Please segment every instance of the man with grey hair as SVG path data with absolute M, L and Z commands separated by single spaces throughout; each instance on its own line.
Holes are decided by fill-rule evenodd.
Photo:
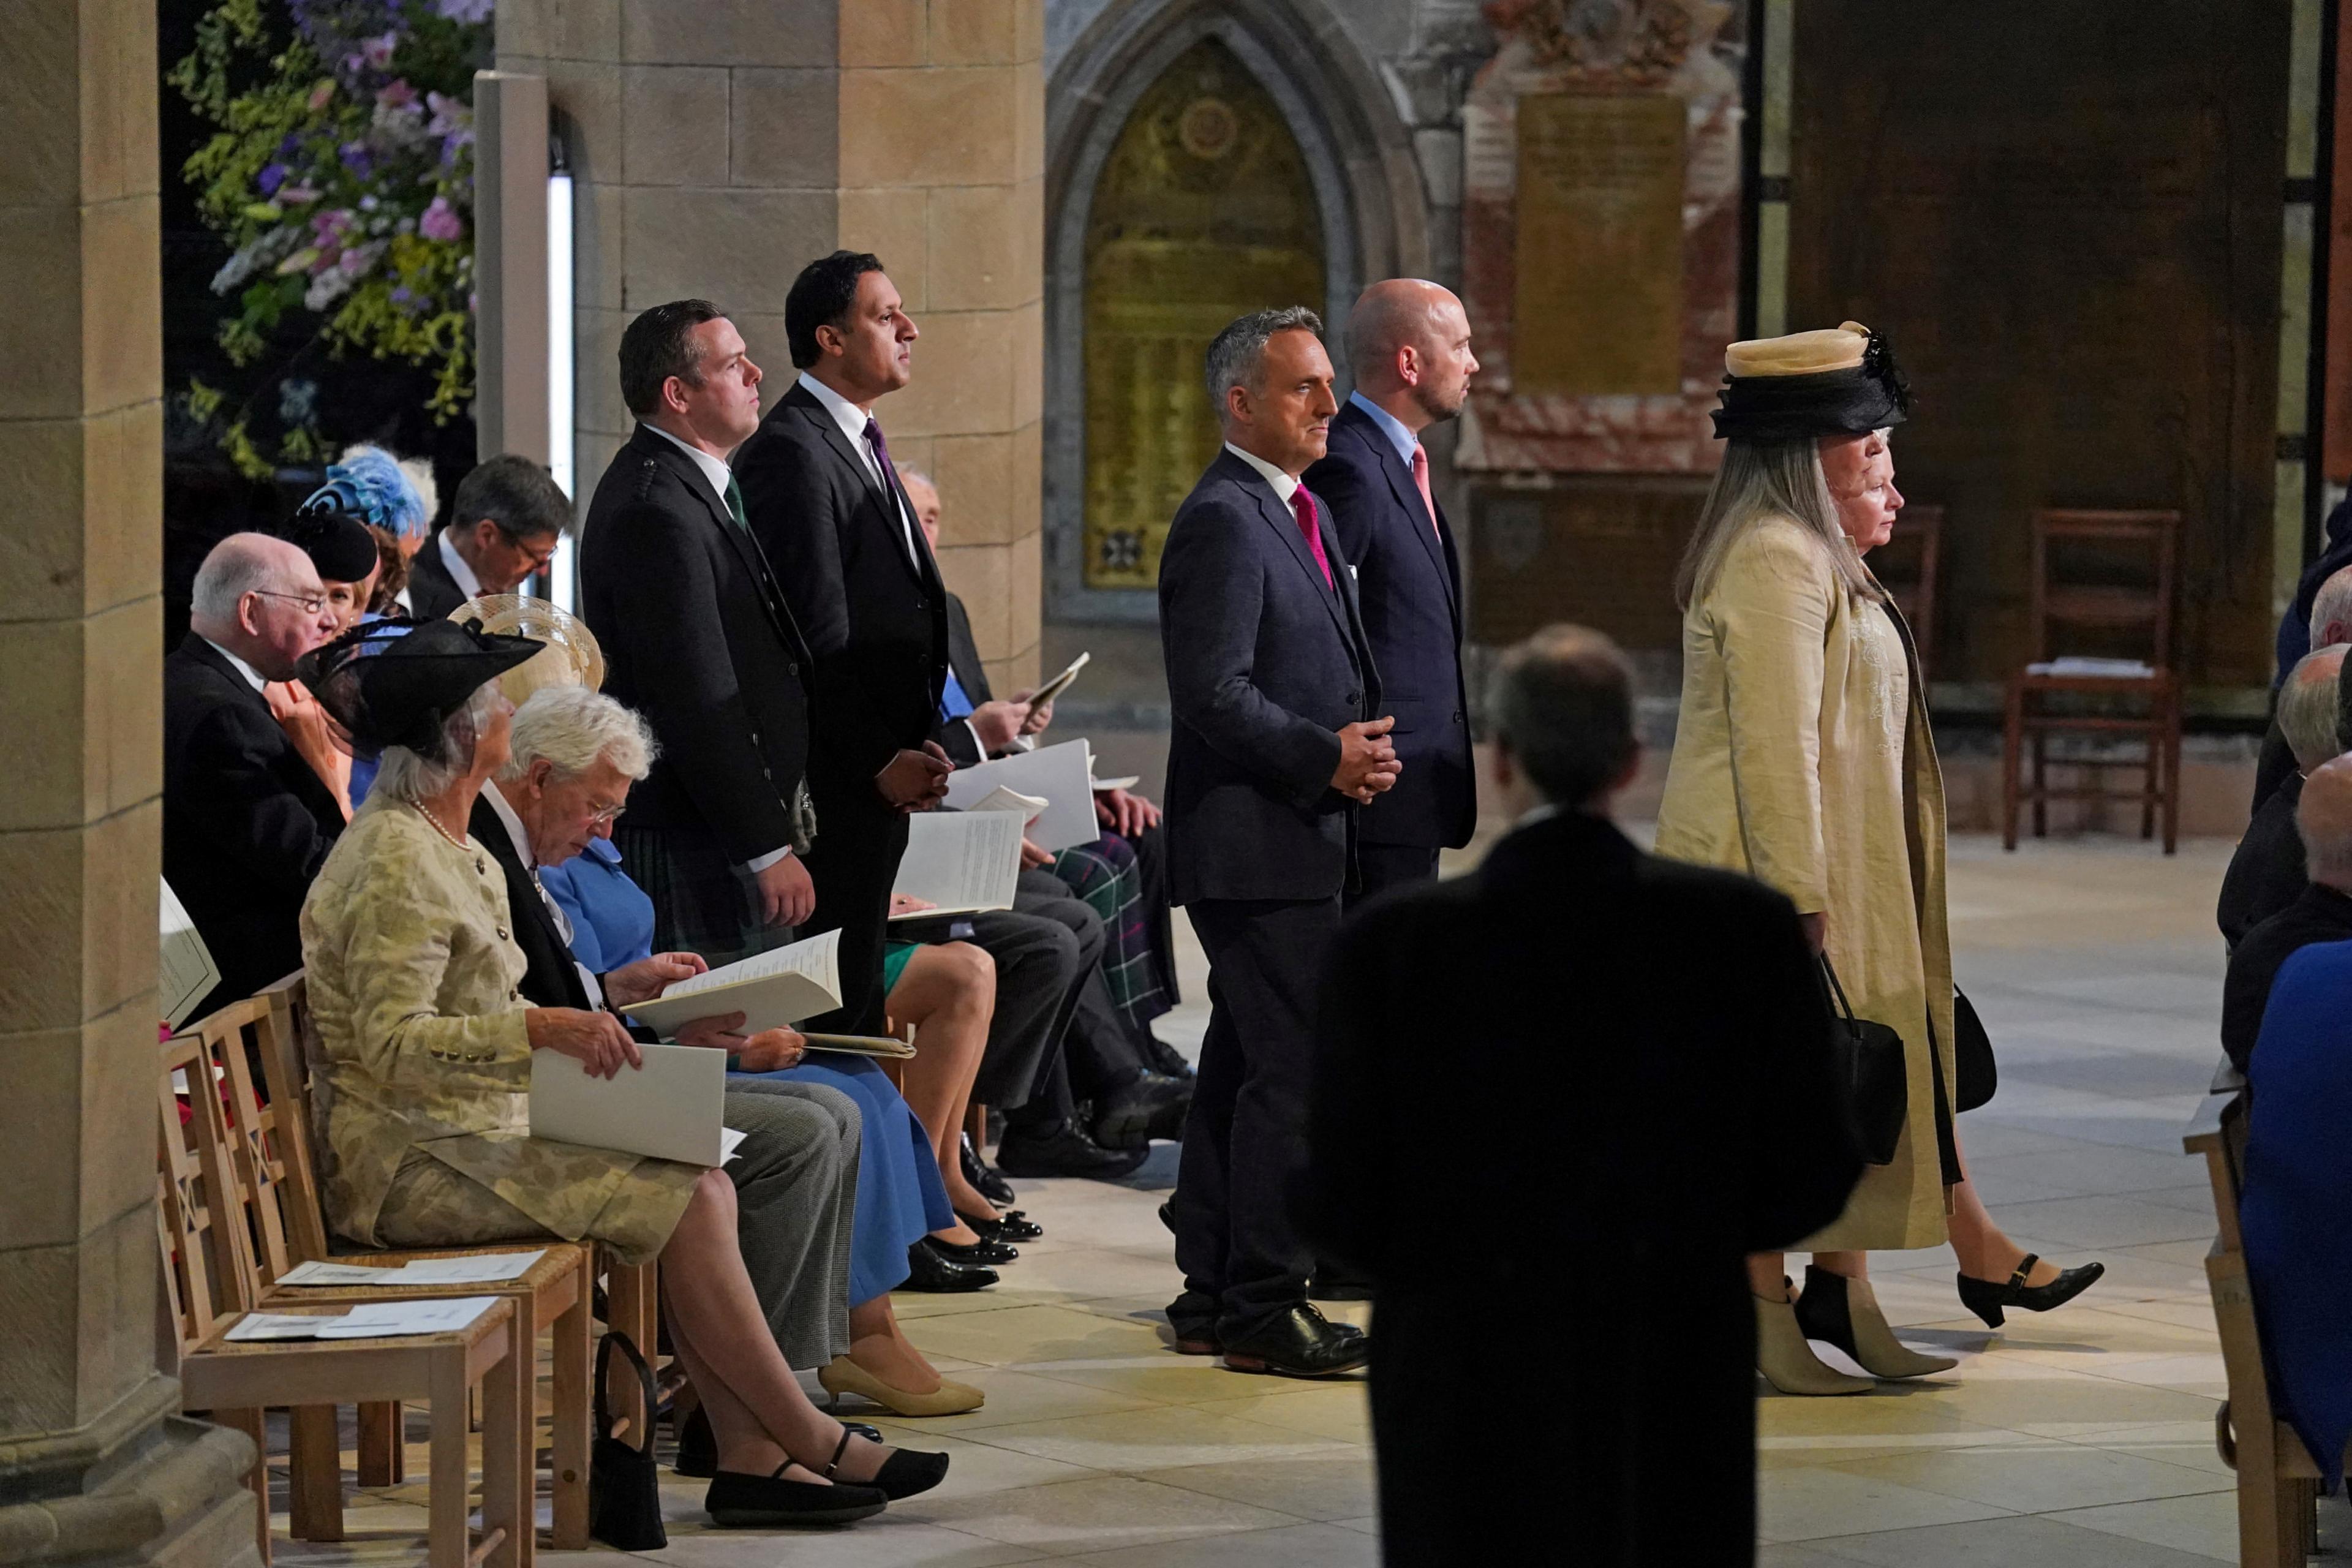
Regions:
M 2312 591 L 2311 610 L 2305 625 L 2308 638 L 2305 652 L 2352 642 L 2352 565 L 2331 572 Z M 2278 715 L 2288 677 L 2302 660 L 2298 654 L 2297 664 L 2283 668 L 2274 697 L 2273 718 L 2259 754 L 2252 809 L 2258 816 L 2275 791 L 2289 780 L 2308 771 L 2284 733 Z M 2351 742 L 2338 750 L 2352 749 Z
M 1356 814 L 1399 776 L 1378 674 L 1358 611 L 1354 581 L 1328 518 L 1299 478 L 1326 450 L 1334 376 L 1312 311 L 1297 308 L 1253 312 L 1222 330 L 1206 353 L 1207 385 L 1223 427 L 1224 447 L 1177 512 L 1161 557 L 1158 597 L 1172 718 L 1165 816 L 1172 902 L 1186 906 L 1211 965 L 1212 1007 L 1170 1215 L 1186 1289 L 1167 1310 L 1179 1352 L 1222 1355 L 1236 1370 L 1323 1376 L 1363 1364 L 1369 1341 L 1353 1326 L 1328 1322 L 1306 1300 L 1311 1256 L 1297 1228 L 1290 1187 L 1306 1157 L 1302 1140 L 1320 961 L 1340 921 L 1342 891 L 1356 884 Z
M 2339 757 L 2322 762 L 2305 776 L 2294 819 L 2305 856 L 2306 884 L 2293 903 L 2252 928 L 2231 953 L 2224 987 L 2221 1031 L 2223 1048 L 2239 1072 L 2247 1072 L 2274 982 L 2287 959 L 2307 945 L 2352 940 L 2352 759 Z
M 2217 904 L 2217 921 L 2228 946 L 2233 950 L 2254 926 L 2294 902 L 2306 884 L 2304 847 L 2295 828 L 2295 815 L 2305 778 L 2312 770 L 2345 751 L 2338 738 L 2338 694 L 2347 646 L 2340 642 L 2308 654 L 2294 667 L 2278 695 L 2274 726 L 2293 759 L 2293 768 L 2253 814 L 2227 869 Z M 2346 608 L 2352 609 L 2352 574 L 2339 574 L 2346 578 Z
M 343 807 L 322 779 L 331 743 L 322 730 L 303 731 L 299 742 L 276 719 L 262 691 L 266 682 L 293 679 L 297 658 L 334 637 L 338 619 L 309 556 L 291 542 L 248 531 L 226 537 L 207 554 L 194 579 L 189 635 L 164 662 L 163 874 L 190 914 L 223 978 L 198 1005 L 199 1014 L 242 998 L 301 967 L 299 912 L 312 880 L 344 824 Z
M 1494 741 L 1486 796 L 1517 821 L 1473 875 L 1393 892 L 1351 915 L 1326 966 L 1305 1188 L 1310 1233 L 1322 1250 L 1370 1275 L 1380 1301 L 1370 1388 L 1384 1561 L 1397 1568 L 1507 1557 L 1557 1518 L 1578 1519 L 1580 1556 L 1600 1563 L 1747 1563 L 1754 1552 L 1754 1319 L 1743 1273 L 1748 1251 L 1785 1247 L 1836 1217 L 1863 1168 L 1843 1120 L 1815 965 L 1791 900 L 1746 876 L 1646 856 L 1610 821 L 1611 803 L 1638 765 L 1628 666 L 1607 637 L 1555 625 L 1503 654 L 1489 693 Z M 1477 1327 L 1529 1289 L 1547 1302 L 1546 1352 L 1517 1358 L 1510 1371 L 1513 1402 L 1549 1415 L 1481 1460 L 1480 1505 L 1469 1510 L 1431 1481 L 1458 1448 L 1461 1391 L 1492 1376 L 1495 1342 Z M 1402 1161 L 1399 1143 L 1428 1128 L 1433 1103 L 1448 1107 L 1442 1161 Z M 1589 1289 L 1591 1258 L 1630 1270 L 1624 1289 Z M 1605 1107 L 1563 1136 L 1559 1106 Z M 1433 1055 L 1431 1036 L 1402 1019 L 1443 1020 L 1443 1052 Z

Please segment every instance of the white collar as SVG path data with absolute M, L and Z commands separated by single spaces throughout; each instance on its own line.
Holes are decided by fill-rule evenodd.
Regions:
M 803 371 L 797 378 L 797 384 L 808 390 L 825 409 L 871 467 L 873 458 L 864 444 L 865 426 L 872 416 L 837 392 Z
M 207 637 L 206 644 L 229 662 L 233 667 L 253 688 L 257 693 L 262 692 L 266 684 L 265 679 L 253 665 Z
M 667 430 L 648 422 L 640 422 L 642 427 L 668 441 L 688 456 L 709 481 L 724 508 L 732 472 L 723 460 L 685 441 Z
M 453 546 L 449 527 L 444 527 L 436 536 L 437 548 L 444 564 L 464 599 L 469 600 L 479 596 L 481 592 L 479 581 L 473 570 Z
M 528 836 L 527 830 L 519 815 L 506 799 L 495 780 L 484 782 L 481 796 L 492 808 L 514 845 L 524 866 L 535 872 L 537 864 Z
M 1286 507 L 1290 504 L 1293 495 L 1300 487 L 1300 479 L 1287 474 L 1274 465 L 1230 442 L 1226 442 L 1223 449 L 1242 458 L 1262 477 L 1274 490 L 1278 500 Z

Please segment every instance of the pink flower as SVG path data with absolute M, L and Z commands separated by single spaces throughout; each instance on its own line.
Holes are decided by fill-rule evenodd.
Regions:
M 398 35 L 394 32 L 387 32 L 380 37 L 362 40 L 362 54 L 367 65 L 378 69 L 387 68 L 391 63 L 398 42 Z
M 449 205 L 446 197 L 436 195 L 420 217 L 418 230 L 425 237 L 438 241 L 456 241 L 464 235 L 464 223 Z
M 377 91 L 376 98 L 380 107 L 391 109 L 404 109 L 414 104 L 418 97 L 417 90 L 404 79 L 395 80 Z

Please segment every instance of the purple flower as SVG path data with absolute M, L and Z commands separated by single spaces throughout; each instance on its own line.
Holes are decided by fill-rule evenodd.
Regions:
M 366 65 L 377 69 L 389 68 L 398 42 L 398 33 L 389 31 L 380 36 L 362 40 L 361 52 Z
M 417 230 L 426 238 L 440 241 L 456 241 L 464 235 L 464 223 L 449 205 L 446 196 L 436 195 L 420 217 Z
M 356 178 L 366 179 L 373 171 L 373 156 L 365 142 L 359 141 L 351 141 L 341 144 L 339 153 L 341 163 Z
M 444 17 L 465 25 L 477 25 L 486 23 L 491 19 L 495 6 L 495 0 L 436 0 L 436 10 Z
M 257 184 L 264 197 L 274 195 L 288 177 L 289 170 L 283 163 L 274 162 L 262 168 L 257 178 Z
M 378 90 L 376 97 L 379 107 L 393 109 L 405 108 L 415 103 L 419 96 L 416 89 L 403 78 L 394 81 Z

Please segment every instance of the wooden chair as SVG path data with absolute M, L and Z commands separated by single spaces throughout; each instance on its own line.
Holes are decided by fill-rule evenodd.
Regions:
M 2224 1365 L 2228 1396 L 2216 1416 L 2216 1442 L 2221 1458 L 2236 1473 L 2241 1563 L 2246 1568 L 2301 1568 L 2317 1547 L 2315 1507 L 2320 1472 L 2296 1431 L 2274 1415 L 2240 1236 L 2238 1211 L 2245 1142 L 2243 1094 L 2209 1095 L 2183 1137 L 2184 1150 L 2205 1158 L 2217 1222 L 2217 1237 L 2205 1263 Z
M 264 1287 L 250 1209 L 237 1199 L 236 1135 L 225 1113 L 223 1088 L 237 1093 L 220 1058 L 219 1039 L 191 1033 L 164 1043 L 158 1076 L 163 1208 L 158 1234 L 184 1405 L 246 1432 L 256 1443 L 257 1460 L 247 1480 L 257 1500 L 258 1552 L 268 1563 L 270 1512 L 263 1411 L 272 1405 L 329 1412 L 344 1401 L 424 1400 L 431 1405 L 432 1450 L 427 1556 L 430 1568 L 527 1568 L 531 1542 L 522 1458 L 531 1366 L 511 1300 L 499 1300 L 461 1331 L 388 1339 L 236 1343 L 226 1337 L 260 1302 Z M 479 1389 L 483 1438 L 483 1528 L 478 1544 L 470 1539 L 467 1447 L 470 1394 Z M 330 1312 L 332 1303 L 272 1304 L 271 1311 Z M 186 1085 L 184 1122 L 173 1073 Z
M 2011 676 L 2008 683 L 2003 770 L 2004 848 L 2016 848 L 2021 801 L 2032 802 L 2035 837 L 2046 835 L 2049 800 L 2139 800 L 2142 838 L 2150 837 L 2160 808 L 2165 854 L 2176 851 L 2178 836 L 2181 690 L 2171 656 L 2179 512 L 2172 510 L 2102 511 L 2042 510 L 2033 515 L 2031 619 L 2034 637 L 2033 663 Z M 2088 770 L 2095 780 L 2105 769 L 2140 770 L 2144 783 L 2136 795 L 2095 786 L 2053 787 L 2047 780 L 2047 738 L 2062 732 L 2095 737 L 2137 736 L 2146 743 L 2144 758 L 2066 758 L 2061 766 Z M 2063 626 L 2127 641 L 2148 670 L 2131 674 L 2069 673 L 2041 668 L 2062 655 L 2055 633 Z M 2053 555 L 2074 548 L 2146 556 L 2149 581 L 2131 585 L 2059 579 L 2053 572 Z M 2050 697 L 2109 700 L 2090 711 L 2050 711 L 2039 700 Z M 2117 710 L 2116 698 L 2145 704 L 2145 713 Z M 2030 754 L 2031 782 L 2021 782 L 2021 765 Z
M 1907 505 L 1898 513 L 1890 542 L 1872 552 L 1868 564 L 1873 574 L 1885 585 L 1912 632 L 1922 679 L 1928 677 L 1936 646 L 1937 587 L 1945 508 L 1934 505 Z

